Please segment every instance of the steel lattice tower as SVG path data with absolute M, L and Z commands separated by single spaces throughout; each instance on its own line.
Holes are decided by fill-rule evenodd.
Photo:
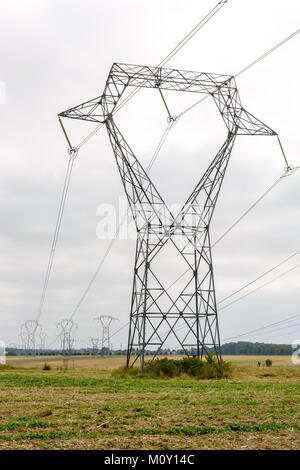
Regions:
M 102 353 L 103 355 L 103 349 L 105 348 L 105 344 L 109 350 L 111 349 L 110 336 L 110 327 L 112 322 L 114 321 L 118 321 L 118 319 L 109 315 L 102 315 L 94 319 L 97 321 L 101 324 L 102 328 L 102 342 L 101 340 Z
M 35 354 L 36 344 L 36 334 L 39 329 L 41 329 L 41 327 L 37 320 L 26 320 L 24 324 L 22 325 L 21 326 L 21 335 L 23 345 L 25 340 L 25 344 L 26 348 L 28 354 Z
M 74 340 L 71 335 L 72 335 L 72 329 L 77 328 L 77 324 L 72 320 L 74 319 L 62 319 L 61 321 L 57 323 L 56 327 L 62 331 L 59 335 L 61 343 L 61 350 L 63 355 L 67 354 L 71 354 L 73 348 Z
M 40 341 L 39 345 L 39 349 L 44 350 L 46 347 L 46 339 L 48 335 L 46 334 L 48 333 L 42 332 L 39 335 L 39 341 Z
M 216 358 L 215 366 L 222 370 L 222 364 L 210 236 L 210 224 L 224 178 L 234 143 L 237 135 L 278 135 L 273 130 L 242 107 L 234 76 L 186 71 L 172 69 L 114 63 L 111 69 L 102 95 L 63 112 L 59 116 L 105 124 L 128 201 L 136 224 L 137 236 L 129 330 L 127 366 L 133 365 L 139 358 L 143 372 L 145 350 L 155 349 L 154 357 L 159 353 L 170 334 L 174 335 L 187 355 L 194 349 L 199 358 L 213 350 Z M 129 87 L 190 92 L 208 95 L 214 100 L 228 131 L 227 137 L 217 154 L 182 207 L 178 215 L 173 215 L 115 123 L 113 115 L 124 92 Z M 175 294 L 171 294 L 160 278 L 157 267 L 164 249 L 168 244 L 175 247 L 178 257 L 184 261 L 185 269 L 189 268 L 189 277 L 182 287 Z M 176 332 L 179 322 L 183 322 L 187 330 L 182 338 Z
M 92 345 L 92 355 L 98 355 L 99 353 L 99 347 L 100 339 L 98 338 L 91 338 L 90 341 Z

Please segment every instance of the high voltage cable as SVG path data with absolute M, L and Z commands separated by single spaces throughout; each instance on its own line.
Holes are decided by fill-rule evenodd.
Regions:
M 70 318 L 72 319 L 75 315 L 82 304 L 94 282 L 108 255 L 113 246 L 128 215 L 129 210 L 128 209 L 120 224 L 115 234 L 115 237 L 111 241 L 108 247 L 100 261 L 87 287 L 84 291 L 80 299 L 72 313 Z M 173 120 L 168 125 L 163 134 L 148 165 L 147 169 L 147 173 L 150 171 L 164 143 L 169 132 L 175 123 Z M 130 322 L 128 322 L 124 325 L 114 333 L 110 336 L 112 337 L 128 326 Z
M 121 331 L 122 330 L 129 325 L 129 322 L 128 322 L 119 329 L 111 335 L 110 334 L 110 338 L 111 338 Z
M 300 28 L 299 28 L 280 42 L 274 46 L 255 60 L 246 66 L 234 75 L 234 79 L 238 77 L 258 63 L 290 40 L 300 33 Z M 206 95 L 187 108 L 182 112 L 178 115 L 179 118 L 197 106 L 204 101 L 210 96 Z
M 298 250 L 297 252 L 289 256 L 276 265 L 266 271 L 254 279 L 235 291 L 229 295 L 220 300 L 219 303 L 220 304 L 232 297 L 243 290 L 259 280 L 264 277 L 268 274 L 272 272 L 279 267 L 300 253 Z
M 230 233 L 233 229 L 264 199 L 277 185 L 281 180 L 284 176 L 281 176 L 256 200 L 231 226 L 212 244 L 211 248 L 213 248 Z M 180 280 L 189 272 L 189 268 L 183 273 L 171 284 L 168 286 L 167 291 L 172 287 Z
M 168 63 L 205 25 L 210 19 L 214 17 L 217 12 L 226 4 L 228 0 L 223 0 L 218 2 L 212 10 L 210 10 L 208 14 L 184 37 L 172 50 L 156 67 L 162 67 Z M 127 102 L 133 98 L 133 96 L 141 90 L 141 88 L 136 88 L 130 92 L 128 96 L 115 108 L 112 114 L 116 114 Z M 81 141 L 77 147 L 78 149 L 82 147 L 88 140 L 104 126 L 104 123 L 100 123 L 86 138 Z
M 220 308 L 219 307 L 219 311 L 227 308 L 237 302 L 243 299 L 253 293 L 272 283 L 291 272 L 292 271 L 300 267 L 300 263 L 285 271 L 277 276 L 273 279 L 254 289 L 248 293 L 245 294 L 230 302 L 224 306 Z
M 218 305 L 235 295 L 237 293 L 243 290 L 259 280 L 279 267 L 300 253 L 300 251 L 298 251 L 293 254 L 289 256 L 276 265 L 266 271 L 253 280 L 229 295 L 218 302 Z M 259 290 L 265 286 L 268 285 L 282 277 L 300 266 L 298 263 L 297 265 L 282 273 L 273 279 L 253 290 L 245 295 L 240 297 L 234 301 L 223 307 L 225 308 L 230 305 Z M 299 316 L 298 315 L 282 320 L 271 325 L 279 324 L 283 322 L 287 321 L 292 318 Z M 122 330 L 130 324 L 128 322 L 116 332 L 112 335 L 118 334 L 117 333 Z M 184 325 L 177 328 L 173 331 L 177 331 L 187 326 L 188 325 Z M 234 336 L 230 339 L 246 335 L 246 333 Z M 252 331 L 257 331 L 263 328 L 268 328 L 266 326 Z M 222 311 L 222 307 L 218 309 Z M 171 288 L 170 285 L 167 290 Z M 229 339 L 225 339 L 226 342 Z M 220 237 L 219 241 L 220 239 L 224 237 Z
M 300 28 L 285 38 L 266 52 L 260 56 L 255 60 L 246 66 L 234 75 L 235 79 L 238 77 L 268 56 L 297 35 L 299 34 Z M 206 95 L 192 105 L 187 108 L 183 111 L 177 116 L 179 118 L 197 106 L 204 101 L 209 98 L 209 95 Z M 114 112 L 115 113 L 125 105 L 140 89 L 139 87 L 131 92 L 123 102 L 121 102 Z M 91 138 L 96 132 L 102 128 L 104 124 L 101 123 L 79 144 L 78 149 Z M 157 67 L 164 65 L 168 62 L 163 62 L 168 58 L 169 54 Z M 167 61 L 171 59 L 183 46 L 182 45 Z M 221 7 L 218 8 L 218 9 L 209 19 L 213 17 Z M 217 8 L 218 4 L 210 13 L 211 13 Z M 224 6 L 226 2 L 218 2 L 223 3 L 222 6 Z M 197 25 L 198 27 L 204 19 Z M 204 26 L 208 20 L 207 21 L 200 27 Z M 200 28 L 195 32 L 198 32 Z
M 281 337 L 284 336 L 289 335 L 292 333 L 290 332 L 286 333 L 281 333 L 276 335 L 268 336 L 266 337 L 269 339 L 275 338 L 279 336 Z M 298 333 L 297 329 L 296 331 L 293 332 L 293 334 Z
M 237 302 L 250 295 L 268 285 L 272 283 L 293 271 L 294 270 L 300 267 L 300 263 L 285 271 L 277 276 L 273 279 L 244 295 L 239 297 L 239 298 L 234 300 L 231 302 L 220 308 L 219 307 L 219 311 L 223 310 L 228 307 Z M 298 252 L 293 255 L 287 258 L 276 266 L 267 271 L 258 277 L 257 280 L 261 278 L 275 269 L 279 266 L 299 253 L 300 252 Z M 182 329 L 187 325 L 184 325 L 174 330 L 177 331 L 181 329 Z M 243 287 L 238 290 L 240 291 L 246 287 L 244 285 Z M 247 286 L 251 284 L 256 281 L 252 281 L 252 282 L 247 284 Z M 222 301 L 217 304 L 219 305 Z M 231 294 L 230 296 L 227 297 L 231 297 Z M 224 298 L 223 301 L 225 300 Z
M 116 231 L 115 236 L 110 242 L 110 243 L 99 263 L 93 275 L 86 288 L 81 296 L 72 313 L 69 319 L 73 319 L 73 318 L 82 304 L 85 299 L 97 276 L 105 261 L 113 246 L 128 215 L 129 209 L 121 221 Z M 149 172 L 154 163 L 154 162 L 158 155 L 169 132 L 175 123 L 172 120 L 167 126 L 161 138 L 149 163 L 146 171 Z M 58 339 L 58 335 L 55 340 L 49 345 L 51 346 Z M 125 326 L 120 329 L 124 329 L 127 324 Z
M 239 338 L 244 336 L 248 336 L 250 334 L 258 332 L 265 329 L 268 329 L 274 326 L 278 326 L 280 324 L 291 321 L 296 318 L 300 318 L 300 314 L 296 314 L 296 315 L 291 316 L 277 322 L 272 323 L 256 329 L 237 335 L 227 338 L 224 339 L 224 341 L 229 341 L 233 339 Z
M 162 67 L 168 63 L 202 28 L 227 2 L 229 0 L 224 0 L 219 2 L 184 38 L 183 39 L 156 67 Z M 140 88 L 135 88 L 116 108 L 114 113 L 119 111 L 134 95 L 140 91 Z
M 298 34 L 300 33 L 300 28 L 294 32 L 273 47 L 265 53 L 258 58 L 252 62 L 235 74 L 235 78 L 239 76 L 251 68 L 269 55 L 287 42 Z
M 273 279 L 242 296 L 226 305 L 222 307 L 218 308 L 219 311 L 224 309 L 237 302 L 270 284 L 294 270 L 300 267 L 300 263 L 298 264 L 277 276 Z M 273 271 L 280 266 L 300 253 L 299 251 L 288 257 L 284 260 L 275 266 L 265 272 L 259 276 L 254 280 L 250 282 L 225 298 L 218 302 L 217 306 L 219 307 L 220 303 L 231 297 L 236 293 L 239 292 Z M 174 331 L 178 331 L 182 329 L 188 325 L 185 324 L 174 329 Z
M 76 156 L 76 153 L 70 152 L 70 155 L 65 176 L 62 194 L 60 202 L 58 214 L 55 228 L 53 238 L 52 244 L 49 256 L 43 287 L 38 309 L 37 317 L 37 321 L 39 321 L 42 311 L 45 299 L 47 289 L 50 277 L 57 243 L 63 215 L 71 177 L 73 166 L 74 160 Z
M 172 59 L 192 38 L 222 7 L 226 4 L 228 0 L 223 0 L 218 2 L 210 12 L 191 30 L 173 49 L 158 65 L 158 67 L 162 67 Z
M 255 279 L 233 293 L 223 299 L 219 303 L 218 301 L 218 306 L 224 301 L 232 296 L 236 293 L 249 286 L 266 275 L 273 271 L 280 266 L 300 253 L 299 251 L 286 258 L 278 264 L 259 276 Z M 260 289 L 266 285 L 271 283 L 282 277 L 300 266 L 300 263 L 292 268 L 286 271 L 267 283 L 262 286 L 259 286 L 259 288 L 255 289 L 246 295 L 236 300 L 236 301 L 240 300 L 244 297 L 251 294 Z M 289 317 L 284 320 L 277 322 L 278 324 L 287 321 L 291 318 L 297 317 L 299 315 L 295 315 L 297 316 Z M 183 328 L 187 326 L 186 324 L 181 326 L 174 329 L 174 331 L 178 331 Z M 113 334 L 116 334 L 130 324 L 128 322 L 122 328 Z M 238 335 L 230 338 L 229 339 L 242 336 L 247 334 Z M 255 332 L 263 328 L 258 328 L 260 329 L 254 330 Z M 222 311 L 222 307 L 218 309 Z M 262 327 L 267 329 L 267 327 Z
M 297 327 L 298 326 L 300 326 L 300 323 L 295 323 L 291 325 L 282 326 L 271 328 L 271 330 L 266 334 L 270 333 L 271 334 L 275 332 L 284 330 Z M 258 336 L 265 335 L 265 332 L 261 332 L 263 331 L 256 333 L 254 337 L 256 338 L 258 334 Z M 253 335 L 249 337 L 253 337 Z
M 70 317 L 72 319 L 75 315 L 82 304 L 94 282 L 98 274 L 104 263 L 119 235 L 120 231 L 122 227 L 125 222 L 129 212 L 129 208 L 120 223 L 115 233 L 115 236 L 111 240 L 94 273 L 85 290 L 84 291 Z M 154 162 L 162 148 L 164 142 L 169 132 L 175 123 L 172 120 L 168 125 L 161 138 L 149 163 L 146 172 L 148 173 L 153 165 Z
M 282 273 L 278 276 L 259 287 L 223 307 L 218 309 L 221 310 L 249 295 L 279 279 L 299 267 L 300 267 L 300 263 L 297 265 Z M 300 314 L 292 316 L 278 322 L 273 323 L 242 334 L 233 336 L 234 337 L 227 338 L 223 341 L 226 341 L 248 335 L 251 333 L 260 331 L 261 330 L 266 329 L 272 326 L 275 326 L 279 324 L 284 323 L 300 316 Z M 274 267 L 269 270 L 265 273 L 257 278 L 256 280 L 260 279 L 264 275 L 272 271 L 293 257 L 300 253 L 296 251 L 296 253 L 290 256 Z M 129 325 L 129 322 L 128 322 L 110 336 L 112 337 L 117 334 Z M 181 326 L 174 329 L 176 332 L 186 327 L 186 324 Z M 256 281 L 252 281 L 251 283 L 247 283 L 249 285 Z M 226 299 L 226 298 L 219 302 L 219 304 Z M 52 345 L 58 337 L 51 343 Z M 226 297 L 229 298 L 230 296 Z
M 212 244 L 212 248 L 215 246 L 235 228 L 256 206 L 276 187 L 283 177 L 281 176 L 260 196 L 237 220 Z

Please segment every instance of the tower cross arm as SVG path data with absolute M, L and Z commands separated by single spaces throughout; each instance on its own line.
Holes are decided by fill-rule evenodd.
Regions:
M 104 123 L 106 118 L 107 117 L 103 114 L 102 105 L 103 95 L 97 97 L 87 101 L 61 112 L 58 116 L 61 117 L 80 120 L 93 122 L 98 123 Z

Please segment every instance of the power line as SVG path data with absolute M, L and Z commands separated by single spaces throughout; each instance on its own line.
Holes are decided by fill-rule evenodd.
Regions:
M 268 195 L 278 184 L 281 180 L 283 176 L 280 176 L 256 201 L 231 225 L 212 245 L 212 249 L 215 246 L 233 230 L 250 212 Z
M 112 238 L 104 254 L 100 260 L 96 269 L 86 288 L 80 298 L 73 311 L 70 318 L 73 318 L 79 309 L 85 299 L 87 295 L 98 275 L 98 274 L 115 243 L 119 235 L 121 229 L 124 224 L 129 213 L 129 208 L 126 213 L 122 219 L 115 233 L 114 238 Z M 146 170 L 147 174 L 150 171 L 154 163 L 160 152 L 168 134 L 174 124 L 173 120 L 168 125 L 161 138 L 150 161 Z
M 278 336 L 282 337 L 283 336 L 290 335 L 291 333 L 292 332 L 287 332 L 289 333 L 281 333 L 276 335 L 270 336 L 265 337 L 269 339 L 267 340 L 274 338 L 278 337 Z M 298 332 L 297 330 L 293 332 L 293 335 L 294 334 Z
M 157 66 L 158 67 L 162 67 L 168 63 L 198 32 L 207 24 L 209 20 L 213 18 L 220 9 L 226 4 L 228 0 L 220 0 L 209 12 L 205 17 L 201 19 L 199 23 L 177 44 Z M 136 88 L 130 92 L 128 96 L 117 106 L 113 112 L 115 115 L 128 101 L 132 99 L 134 95 L 139 92 L 141 88 Z M 94 135 L 104 126 L 104 123 L 100 123 L 85 139 L 83 139 L 77 147 L 79 149 Z
M 258 332 L 262 330 L 267 329 L 273 326 L 277 326 L 278 325 L 292 320 L 296 318 L 300 317 L 300 314 L 296 314 L 296 315 L 291 316 L 277 322 L 272 323 L 256 329 L 248 331 L 239 335 L 236 335 L 225 339 L 224 341 L 228 341 L 232 340 L 236 338 L 240 338 L 244 336 L 248 336 L 249 334 Z
M 275 181 L 254 203 L 228 228 L 211 246 L 213 248 L 231 232 L 250 212 L 269 194 L 277 185 L 281 180 L 284 177 L 282 176 L 275 180 Z M 189 269 L 188 269 L 183 273 L 171 284 L 169 286 L 167 289 L 168 290 L 170 289 L 189 272 Z
M 252 294 L 266 286 L 274 282 L 280 278 L 286 275 L 300 266 L 300 263 L 295 266 L 291 268 L 277 276 L 273 279 L 246 294 L 218 309 L 219 311 L 224 309 L 235 303 Z M 244 289 L 248 286 L 252 284 L 256 281 L 260 279 L 267 274 L 275 270 L 275 269 L 294 257 L 295 256 L 300 253 L 300 252 L 296 252 L 296 253 L 290 256 L 284 260 L 274 267 L 270 269 L 246 285 L 241 288 L 237 291 L 235 292 L 239 292 Z M 174 331 L 178 331 L 186 327 L 186 324 L 183 325 L 178 327 L 174 329 Z M 219 307 L 220 303 L 226 300 L 226 298 L 217 303 L 218 307 Z M 226 297 L 229 298 L 235 294 L 236 293 L 233 293 Z
M 218 2 L 215 6 L 196 26 L 182 39 L 164 59 L 156 67 L 162 67 L 168 63 L 192 38 L 205 26 L 210 19 L 214 17 L 219 10 L 226 4 L 228 0 L 224 0 Z M 114 112 L 115 113 L 119 111 L 135 94 L 139 92 L 141 88 L 136 88 L 117 106 Z
M 46 349 L 50 349 L 51 346 L 56 343 L 56 341 L 60 338 L 60 334 L 58 334 L 52 342 L 47 345 Z
M 37 318 L 37 322 L 40 319 L 45 300 L 46 293 L 48 286 L 52 268 L 55 252 L 59 234 L 67 196 L 73 167 L 73 164 L 78 152 L 72 149 L 69 152 L 69 158 L 66 172 L 64 182 L 62 194 L 60 201 L 59 209 L 55 228 L 53 238 L 52 244 L 49 256 L 45 277 L 38 309 Z
M 300 28 L 294 32 L 277 44 L 266 52 L 260 56 L 255 60 L 246 66 L 234 75 L 235 79 L 241 75 L 268 56 L 273 52 L 293 38 L 300 33 Z M 178 117 L 182 116 L 197 106 L 208 98 L 210 96 L 204 96 L 193 104 L 180 113 Z
M 272 334 L 273 332 L 280 331 L 291 328 L 293 328 L 300 325 L 300 323 L 296 323 L 291 325 L 282 326 L 271 328 L 270 333 Z M 262 335 L 264 335 L 266 334 L 262 331 L 257 333 L 256 332 L 255 337 Z
M 235 74 L 235 78 L 247 71 L 262 60 L 268 56 L 280 47 L 293 38 L 300 33 L 300 28 L 294 32 L 270 49 L 255 60 L 239 71 L 239 72 Z
M 209 13 L 190 31 L 173 49 L 158 65 L 158 67 L 162 67 L 172 59 L 198 32 L 227 2 L 229 0 L 222 0 L 224 1 L 219 1 Z
M 120 328 L 110 336 L 111 338 L 117 334 L 129 325 L 129 322 L 128 322 Z
M 230 302 L 224 306 L 219 309 L 219 311 L 225 309 L 248 296 L 268 285 L 283 277 L 291 272 L 296 269 L 300 267 L 300 263 L 296 265 L 280 274 L 270 281 L 267 282 L 260 286 Z
M 297 251 L 297 252 L 289 256 L 276 265 L 266 271 L 254 279 L 235 291 L 229 295 L 220 300 L 219 303 L 220 304 L 232 297 L 243 290 L 259 280 L 275 270 L 282 265 L 300 253 L 300 251 Z

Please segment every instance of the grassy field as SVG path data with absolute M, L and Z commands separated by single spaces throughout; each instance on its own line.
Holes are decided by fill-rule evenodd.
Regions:
M 10 358 L 7 363 L 13 368 L 0 370 L 0 449 L 299 449 L 300 439 L 300 367 L 292 365 L 289 357 L 271 357 L 273 364 L 271 368 L 257 366 L 258 361 L 262 362 L 267 358 L 248 356 L 224 357 L 233 363 L 234 369 L 232 377 L 218 380 L 200 380 L 187 378 L 175 379 L 139 379 L 135 378 L 119 379 L 111 376 L 111 370 L 124 365 L 124 357 L 86 357 L 71 358 L 67 363 L 60 358 L 53 357 L 41 358 Z M 52 370 L 43 372 L 42 367 L 45 361 L 51 365 Z

